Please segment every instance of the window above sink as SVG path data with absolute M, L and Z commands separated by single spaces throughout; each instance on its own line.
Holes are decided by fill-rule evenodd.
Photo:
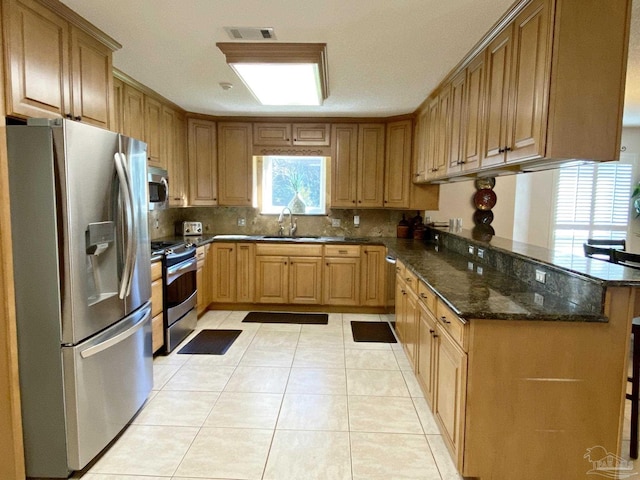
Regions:
M 256 175 L 257 206 L 262 214 L 280 214 L 285 207 L 290 208 L 293 215 L 325 215 L 327 211 L 327 171 L 329 163 L 329 158 L 320 156 L 263 156 L 255 157 Z

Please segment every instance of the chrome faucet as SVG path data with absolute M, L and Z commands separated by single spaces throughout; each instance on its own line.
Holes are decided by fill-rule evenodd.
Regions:
M 293 236 L 297 229 L 297 219 L 292 218 L 292 213 L 289 207 L 284 207 L 281 212 L 278 219 L 279 229 L 279 236 L 284 236 L 284 226 L 283 226 L 285 211 L 288 211 L 289 219 L 289 232 L 288 236 Z

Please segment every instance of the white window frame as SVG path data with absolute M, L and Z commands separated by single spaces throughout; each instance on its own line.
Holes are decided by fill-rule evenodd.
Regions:
M 255 197 L 258 203 L 253 206 L 259 209 L 261 214 L 279 214 L 287 205 L 271 205 L 272 174 L 270 174 L 271 158 L 286 158 L 303 160 L 320 159 L 322 164 L 320 175 L 320 206 L 317 207 L 307 206 L 305 214 L 295 214 L 308 216 L 319 215 L 327 215 L 328 209 L 327 200 L 328 202 L 327 188 L 328 169 L 330 162 L 330 157 L 326 157 L 318 155 L 314 156 L 303 156 L 273 155 L 269 156 L 254 157 L 255 163 L 256 193 Z
M 552 249 L 556 255 L 572 254 L 578 256 L 583 256 L 583 244 L 588 238 L 607 239 L 625 239 L 627 234 L 631 201 L 630 196 L 634 180 L 633 165 L 625 162 L 607 162 L 603 163 L 590 163 L 560 168 L 557 173 L 552 228 Z

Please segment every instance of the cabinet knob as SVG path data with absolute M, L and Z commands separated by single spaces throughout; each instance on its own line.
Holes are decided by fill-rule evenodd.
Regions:
M 506 151 L 503 149 L 499 148 L 498 151 L 498 153 L 503 153 Z
M 420 294 L 421 298 L 425 298 L 426 300 L 427 296 L 423 293 Z
M 81 119 L 81 116 L 78 116 L 74 117 L 74 120 L 79 121 L 81 121 L 82 117 Z
M 430 334 L 434 334 L 435 332 L 435 330 L 431 329 L 429 329 Z
M 507 147 L 509 146 L 505 147 L 505 151 L 511 151 L 511 147 Z
M 448 319 L 444 316 L 441 316 L 440 318 L 442 322 L 446 324 L 450 324 L 451 322 L 447 320 Z
M 65 114 L 65 116 L 67 119 L 71 119 L 73 118 L 71 114 L 70 113 L 66 113 L 68 114 Z
M 356 201 L 354 200 L 352 200 L 352 203 L 356 203 Z

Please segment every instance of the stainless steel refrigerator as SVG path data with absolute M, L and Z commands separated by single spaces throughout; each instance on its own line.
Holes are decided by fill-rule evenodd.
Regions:
M 39 120 L 31 120 L 27 126 L 7 126 L 7 135 L 20 386 L 27 475 L 33 477 L 66 478 L 70 471 L 82 469 L 121 431 L 144 403 L 152 387 L 150 248 L 147 219 L 146 144 L 110 131 L 68 120 Z

